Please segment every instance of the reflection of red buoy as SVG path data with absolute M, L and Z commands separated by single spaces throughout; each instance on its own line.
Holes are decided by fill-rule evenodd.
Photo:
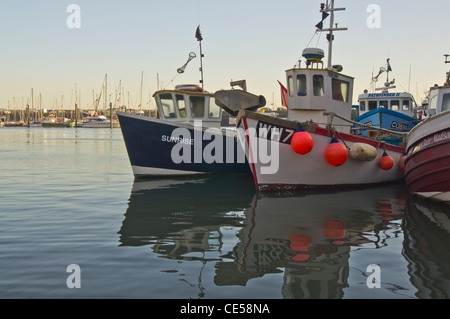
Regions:
M 305 261 L 309 259 L 310 255 L 306 254 L 299 254 L 297 255 L 293 257 L 292 256 L 292 260 L 297 261 Z
M 328 239 L 341 239 L 345 237 L 346 231 L 345 223 L 341 221 L 331 220 L 327 220 L 324 225 L 324 237 Z
M 310 246 L 311 246 L 312 242 L 312 241 L 311 237 L 307 236 L 299 235 L 292 235 L 291 237 L 290 248 L 295 251 L 307 251 Z
M 385 151 L 379 161 L 379 165 L 381 169 L 385 170 L 389 170 L 393 167 L 394 163 L 393 158 L 390 156 L 389 156 Z
M 325 158 L 330 165 L 335 166 L 339 166 L 345 163 L 348 157 L 348 151 L 346 147 L 335 138 L 333 137 L 329 144 L 327 146 L 325 152 Z
M 399 163 L 398 165 L 401 170 L 404 171 L 405 171 L 405 163 L 407 156 L 404 154 L 402 154 L 401 159 L 400 157 Z
M 298 154 L 299 154 L 303 155 L 308 153 L 312 150 L 314 143 L 313 139 L 310 133 L 307 132 L 300 126 L 298 130 L 296 131 L 291 140 L 291 148 Z

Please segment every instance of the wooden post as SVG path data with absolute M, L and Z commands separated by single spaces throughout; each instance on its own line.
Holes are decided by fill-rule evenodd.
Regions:
M 29 129 L 30 125 L 30 108 L 28 104 L 27 105 L 27 126 Z
M 78 112 L 77 103 L 75 103 L 75 127 L 76 129 L 78 125 L 77 124 Z
M 112 104 L 110 101 L 110 128 L 113 128 L 113 121 L 112 108 Z

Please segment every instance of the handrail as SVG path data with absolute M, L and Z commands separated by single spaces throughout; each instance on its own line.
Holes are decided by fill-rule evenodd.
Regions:
M 377 127 L 370 125 L 365 124 L 353 121 L 340 115 L 333 112 L 324 112 L 323 115 L 329 115 L 338 117 L 338 118 L 346 121 L 353 124 L 366 128 L 369 128 L 385 132 L 393 134 L 402 136 L 406 136 L 407 134 L 407 132 L 401 132 L 390 130 L 383 128 Z

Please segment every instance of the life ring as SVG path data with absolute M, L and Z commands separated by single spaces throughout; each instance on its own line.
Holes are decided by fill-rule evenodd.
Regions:
M 179 85 L 175 86 L 175 90 L 184 91 L 190 91 L 203 92 L 203 90 L 200 86 L 193 84 L 186 84 L 182 85 Z

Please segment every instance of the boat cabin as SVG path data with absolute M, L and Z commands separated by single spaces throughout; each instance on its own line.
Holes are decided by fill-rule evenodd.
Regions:
M 379 93 L 370 93 L 366 90 L 364 94 L 360 94 L 358 98 L 359 102 L 359 115 L 362 115 L 366 113 L 377 109 L 382 108 L 397 112 L 412 117 L 414 116 L 414 100 L 413 96 L 409 93 L 391 93 L 387 92 Z
M 164 119 L 170 121 L 193 124 L 197 120 L 201 120 L 203 125 L 209 127 L 222 127 L 222 114 L 223 110 L 215 103 L 214 95 L 203 91 L 202 88 L 196 85 L 179 85 L 173 90 L 164 90 L 155 92 L 153 96 L 157 104 L 158 118 Z
M 286 71 L 289 115 L 289 119 L 301 121 L 311 120 L 319 124 L 327 124 L 329 117 L 323 114 L 325 112 L 333 112 L 351 120 L 353 85 L 354 78 L 341 74 L 342 66 L 334 66 L 331 68 L 324 68 L 322 60 L 324 54 L 321 49 L 313 48 L 308 48 L 303 51 L 303 55 L 306 59 L 306 68 L 294 68 Z M 341 132 L 350 132 L 350 127 L 347 122 L 334 117 L 332 123 L 337 125 L 342 124 L 346 125 L 339 128 Z
M 430 116 L 444 112 L 450 110 L 450 86 L 445 85 L 443 86 L 438 86 L 436 85 L 430 89 L 429 97 L 428 102 L 428 111 Z

